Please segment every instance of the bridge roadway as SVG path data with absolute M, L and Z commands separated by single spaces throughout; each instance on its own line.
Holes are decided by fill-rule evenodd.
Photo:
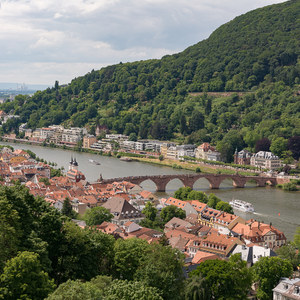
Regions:
M 186 174 L 164 175 L 134 176 L 114 178 L 108 179 L 101 179 L 98 181 L 105 183 L 111 183 L 116 182 L 127 181 L 139 185 L 143 182 L 147 180 L 151 180 L 156 186 L 156 191 L 161 192 L 165 192 L 167 184 L 172 180 L 177 179 L 179 180 L 184 184 L 182 185 L 190 187 L 193 189 L 194 184 L 197 180 L 201 178 L 205 178 L 209 183 L 211 189 L 218 189 L 220 185 L 224 179 L 231 179 L 234 187 L 239 188 L 243 188 L 247 181 L 251 180 L 255 181 L 258 187 L 263 187 L 267 184 L 274 186 L 278 183 L 277 178 L 275 177 L 247 176 L 243 176 L 238 174 L 231 175 L 223 174 L 209 174 L 201 173 L 199 174 Z

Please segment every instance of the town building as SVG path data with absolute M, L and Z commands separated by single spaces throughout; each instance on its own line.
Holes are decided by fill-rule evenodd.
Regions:
M 267 247 L 264 247 L 256 245 L 249 245 L 251 246 L 245 245 L 237 245 L 233 251 L 232 250 L 232 255 L 239 253 L 241 257 L 242 260 L 247 262 L 247 266 L 250 267 L 255 263 L 262 257 L 272 257 L 277 256 L 275 252 L 271 249 Z
M 195 156 L 198 160 L 199 159 L 214 161 L 221 161 L 221 153 L 215 150 L 215 147 L 212 146 L 208 143 L 204 143 L 202 144 L 196 148 L 195 152 Z
M 184 159 L 184 157 L 195 157 L 195 145 L 190 144 L 187 144 L 183 145 L 177 146 L 177 159 Z
M 78 170 L 78 164 L 76 160 L 76 159 L 71 158 L 70 164 L 69 165 L 69 169 L 66 175 L 70 180 L 74 182 L 78 182 L 82 180 L 85 180 L 85 176 L 82 172 Z
M 245 240 L 246 244 L 253 244 L 261 246 L 265 246 L 272 249 L 286 244 L 286 238 L 283 232 L 280 231 L 276 228 L 271 225 L 273 224 L 267 224 L 251 219 L 246 222 L 246 224 L 238 223 L 230 230 L 236 236 L 241 236 Z
M 236 150 L 234 154 L 234 162 L 235 164 L 244 165 L 250 165 L 250 160 L 252 156 L 252 153 L 247 150 L 244 149 L 238 152 L 236 148 Z
M 273 300 L 300 300 L 300 278 L 283 278 L 280 282 L 273 290 Z
M 111 222 L 119 226 L 123 225 L 128 221 L 134 222 L 138 224 L 139 222 L 145 218 L 143 214 L 138 210 L 131 205 L 128 201 L 121 197 L 116 196 L 107 200 L 102 206 L 108 209 L 113 216 L 114 216 Z
M 90 145 L 92 145 L 97 142 L 97 138 L 93 135 L 85 135 L 83 138 L 83 148 L 88 149 L 92 146 Z
M 281 162 L 278 156 L 275 155 L 271 152 L 263 151 L 259 151 L 259 152 L 253 155 L 250 160 L 250 165 L 251 165 L 258 168 L 263 169 L 275 170 L 281 167 Z

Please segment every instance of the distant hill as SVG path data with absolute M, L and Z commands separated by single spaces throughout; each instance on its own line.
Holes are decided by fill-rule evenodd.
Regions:
M 29 90 L 32 91 L 44 90 L 50 86 L 50 85 L 33 84 L 17 83 L 12 83 L 0 82 L 0 90 L 2 90 L 25 91 Z
M 173 140 L 198 143 L 208 141 L 219 144 L 218 148 L 225 148 L 226 143 L 231 145 L 225 154 L 230 158 L 232 147 L 245 147 L 253 148 L 256 140 L 264 136 L 272 140 L 280 136 L 287 138 L 300 134 L 299 114 L 300 104 L 298 92 L 300 80 L 299 52 L 300 46 L 299 38 L 300 34 L 299 22 L 300 8 L 300 1 L 293 0 L 252 11 L 236 18 L 220 27 L 207 39 L 198 43 L 175 55 L 168 55 L 159 60 L 151 60 L 120 64 L 109 66 L 98 71 L 93 70 L 84 76 L 75 79 L 67 86 L 49 88 L 42 92 L 37 92 L 32 98 L 26 99 L 17 98 L 15 102 L 3 105 L 1 109 L 8 110 L 14 109 L 21 117 L 19 121 L 28 121 L 28 125 L 33 128 L 61 123 L 78 126 L 87 126 L 93 133 L 97 124 L 104 125 L 112 131 L 131 135 L 132 139 L 141 138 L 173 139 Z M 237 92 L 237 93 L 220 94 L 216 92 Z

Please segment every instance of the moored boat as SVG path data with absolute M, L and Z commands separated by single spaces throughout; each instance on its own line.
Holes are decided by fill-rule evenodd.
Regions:
M 132 160 L 132 158 L 128 157 L 121 157 L 120 160 L 122 161 L 131 162 Z

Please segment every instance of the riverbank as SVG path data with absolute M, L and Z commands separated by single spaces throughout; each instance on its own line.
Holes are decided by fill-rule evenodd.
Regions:
M 236 170 L 229 169 L 227 168 L 223 168 L 219 166 L 208 166 L 204 163 L 198 162 L 199 163 L 180 161 L 176 161 L 168 159 L 165 159 L 161 161 L 158 159 L 147 158 L 139 157 L 135 157 L 134 160 L 136 161 L 153 164 L 162 166 L 171 167 L 175 169 L 183 169 L 191 171 L 197 172 L 216 174 L 225 174 L 229 175 L 236 174 L 238 171 L 238 174 L 246 176 L 257 176 L 260 174 L 251 172 Z M 199 171 L 200 168 L 200 172 Z
M 36 141 L 29 141 L 26 139 L 20 139 L 8 137 L 0 137 L 1 141 L 13 143 L 19 143 L 29 145 L 40 146 L 48 148 L 55 148 L 98 155 L 101 156 L 115 157 L 118 158 L 123 157 L 124 159 L 129 158 L 132 160 L 140 162 L 167 167 L 170 167 L 174 169 L 181 169 L 196 172 L 208 173 L 213 174 L 224 174 L 228 175 L 237 174 L 237 173 L 244 176 L 258 176 L 261 174 L 256 171 L 246 169 L 242 166 L 238 168 L 229 164 L 225 165 L 219 164 L 218 162 L 196 161 L 187 160 L 183 161 L 166 159 L 161 160 L 153 156 L 144 156 L 140 154 L 122 152 L 117 150 L 113 151 L 106 152 L 102 151 L 94 151 L 96 150 L 70 145 L 62 145 L 44 142 Z

